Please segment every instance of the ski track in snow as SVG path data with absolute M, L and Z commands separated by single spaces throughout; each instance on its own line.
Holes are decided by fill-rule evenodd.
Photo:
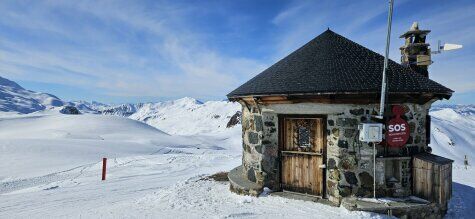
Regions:
M 104 182 L 100 181 L 99 169 L 100 163 L 87 165 L 69 170 L 40 177 L 22 180 L 18 187 L 8 187 L 18 192 L 6 193 L 5 189 L 0 191 L 3 202 L 0 206 L 0 217 L 18 217 L 23 218 L 47 216 L 52 217 L 124 217 L 149 217 L 172 218 L 180 217 L 203 218 L 255 218 L 292 217 L 297 218 L 333 215 L 340 218 L 384 217 L 380 215 L 360 212 L 349 212 L 342 208 L 338 208 L 302 201 L 298 201 L 272 196 L 258 198 L 238 195 L 229 192 L 229 184 L 203 180 L 204 175 L 218 171 L 222 165 L 220 161 L 235 163 L 240 162 L 240 157 L 227 156 L 219 154 L 211 155 L 160 154 L 143 157 L 137 157 L 114 159 L 113 165 L 109 169 L 109 178 Z M 210 171 L 206 165 L 218 166 L 214 171 Z M 77 210 L 77 202 L 86 205 Z M 131 174 L 131 169 L 137 174 Z M 284 207 L 289 210 L 281 211 Z M 54 211 L 55 207 L 61 210 Z

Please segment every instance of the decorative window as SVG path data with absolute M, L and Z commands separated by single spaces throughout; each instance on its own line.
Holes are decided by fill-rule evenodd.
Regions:
M 310 147 L 310 130 L 305 126 L 299 126 L 298 129 L 298 143 L 299 147 L 303 147 L 305 148 Z

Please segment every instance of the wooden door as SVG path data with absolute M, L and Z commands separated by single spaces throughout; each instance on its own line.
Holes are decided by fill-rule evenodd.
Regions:
M 282 169 L 281 178 L 282 188 L 285 190 L 314 195 L 319 196 L 324 196 L 324 164 L 325 147 L 324 132 L 324 118 L 288 118 L 284 118 L 283 125 L 281 153 Z

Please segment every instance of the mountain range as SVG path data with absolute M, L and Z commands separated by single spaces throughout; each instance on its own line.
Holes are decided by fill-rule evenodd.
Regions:
M 50 94 L 36 92 L 25 89 L 16 83 L 7 79 L 0 77 L 0 111 L 7 112 L 15 112 L 24 114 L 42 110 L 49 108 L 62 106 L 66 104 L 62 100 L 55 96 Z
M 212 101 L 202 102 L 189 97 L 182 98 L 177 100 L 152 103 L 145 103 L 110 105 L 97 102 L 75 101 L 64 101 L 53 95 L 26 90 L 15 82 L 0 77 L 0 112 L 4 112 L 25 114 L 39 111 L 52 110 L 65 106 L 73 106 L 83 113 L 99 114 L 124 117 L 143 122 L 172 135 L 202 135 L 213 134 L 226 131 L 227 127 L 239 123 L 241 106 L 237 103 L 225 101 Z M 475 137 L 475 105 L 434 105 L 431 109 L 430 113 L 432 117 L 431 134 L 431 146 L 435 153 L 454 159 L 458 163 L 462 163 L 466 155 L 475 159 L 475 145 L 473 141 Z M 234 116 L 232 125 L 228 124 Z

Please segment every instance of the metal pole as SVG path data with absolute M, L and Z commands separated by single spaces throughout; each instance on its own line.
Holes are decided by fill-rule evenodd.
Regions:
M 387 85 L 386 80 L 387 82 L 386 76 L 386 72 L 388 65 L 388 61 L 390 42 L 391 27 L 392 21 L 393 5 L 394 1 L 390 0 L 389 3 L 388 24 L 387 35 L 385 53 L 383 70 L 382 81 L 381 95 L 380 104 L 380 109 L 379 116 L 382 120 L 384 113 L 385 99 L 386 95 Z
M 375 200 L 376 198 L 376 149 L 375 145 L 376 145 L 373 141 L 373 196 Z
M 379 118 L 382 119 L 384 115 L 385 101 L 387 85 L 386 72 L 388 65 L 388 61 L 390 42 L 391 28 L 392 20 L 393 6 L 394 0 L 389 0 L 389 2 L 388 25 L 386 43 L 384 62 L 382 80 L 380 107 Z M 376 145 L 373 141 L 373 196 L 376 200 Z

